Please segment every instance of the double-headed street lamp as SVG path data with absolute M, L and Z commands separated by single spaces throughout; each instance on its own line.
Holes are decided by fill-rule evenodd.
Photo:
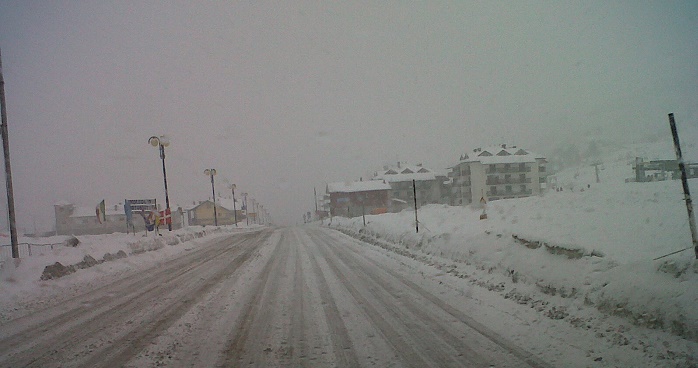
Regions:
M 214 177 L 216 174 L 216 170 L 214 169 L 205 169 L 204 172 L 205 175 L 210 176 L 212 191 L 213 198 L 214 212 L 214 225 L 218 227 L 217 218 L 216 200 L 215 196 Z
M 159 137 L 153 136 L 149 138 L 148 143 L 155 147 L 159 147 L 160 155 L 162 162 L 162 167 L 164 180 L 165 198 L 166 203 L 165 216 L 171 216 L 170 206 L 168 194 L 168 189 L 166 173 L 165 162 L 165 154 L 164 147 L 169 146 L 170 142 L 168 137 L 163 135 Z M 169 221 L 166 217 L 165 221 L 167 222 L 169 231 L 173 231 L 172 230 L 171 218 Z

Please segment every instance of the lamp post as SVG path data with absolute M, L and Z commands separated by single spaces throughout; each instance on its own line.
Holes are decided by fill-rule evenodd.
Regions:
M 246 193 L 242 193 L 242 194 L 244 198 L 244 203 L 245 211 L 246 223 L 248 227 L 249 225 L 249 210 L 247 206 L 247 197 L 248 193 L 244 192 Z
M 216 170 L 214 169 L 204 169 L 204 174 L 210 177 L 212 190 L 213 199 L 214 211 L 214 225 L 218 227 L 217 218 L 216 200 L 215 196 L 214 177 L 216 174 Z
M 237 220 L 236 208 L 235 193 L 236 184 L 231 184 L 230 189 L 231 187 L 232 193 L 233 204 L 234 210 L 234 218 L 235 226 L 238 227 Z
M 155 147 L 159 147 L 160 157 L 162 161 L 162 166 L 164 182 L 165 195 L 166 207 L 165 212 L 165 216 L 169 231 L 172 231 L 172 226 L 171 217 L 168 221 L 167 216 L 171 216 L 170 204 L 168 194 L 168 189 L 166 173 L 165 162 L 165 153 L 164 148 L 169 146 L 170 142 L 168 137 L 164 135 L 159 137 L 153 136 L 149 138 L 148 143 Z

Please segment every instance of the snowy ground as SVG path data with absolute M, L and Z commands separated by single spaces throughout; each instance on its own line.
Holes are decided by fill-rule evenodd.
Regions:
M 258 226 L 248 227 L 189 227 L 171 232 L 163 231 L 160 237 L 151 232 L 146 238 L 145 233 L 129 234 L 118 233 L 105 235 L 89 235 L 76 237 L 80 242 L 77 247 L 66 246 L 65 241 L 72 237 L 66 236 L 58 236 L 42 238 L 19 237 L 21 258 L 17 261 L 12 259 L 8 247 L 4 246 L 3 255 L 0 264 L 0 323 L 23 313 L 23 309 L 39 308 L 44 304 L 50 303 L 51 299 L 99 284 L 122 273 L 160 261 L 191 249 L 200 243 L 234 232 L 254 231 Z M 120 251 L 127 253 L 127 258 L 105 262 L 96 266 L 79 270 L 70 276 L 51 280 L 40 280 L 46 266 L 59 262 L 66 267 L 82 262 L 87 255 L 97 260 L 102 260 L 107 253 L 115 254 Z M 27 244 L 32 244 L 30 257 Z
M 334 218 L 330 226 L 387 249 L 404 254 L 500 294 L 504 298 L 516 300 L 554 319 L 562 319 L 581 329 L 593 329 L 610 344 L 619 344 L 642 350 L 660 340 L 680 338 L 686 360 L 698 365 L 698 309 L 698 263 L 695 259 L 680 180 L 645 183 L 626 183 L 624 179 L 634 177 L 630 163 L 639 152 L 634 149 L 609 156 L 600 172 L 600 183 L 596 183 L 595 170 L 589 165 L 557 173 L 558 182 L 563 188 L 562 192 L 550 191 L 539 197 L 495 201 L 487 204 L 488 219 L 480 220 L 481 208 L 428 205 L 419 209 L 419 233 L 415 232 L 414 211 L 366 217 L 366 228 L 362 218 Z M 602 326 L 608 316 L 621 317 L 614 327 Z M 698 195 L 698 179 L 689 179 L 693 192 Z M 657 260 L 653 259 L 687 247 L 691 249 Z M 659 349 L 648 355 L 663 354 L 668 358 L 676 355 Z

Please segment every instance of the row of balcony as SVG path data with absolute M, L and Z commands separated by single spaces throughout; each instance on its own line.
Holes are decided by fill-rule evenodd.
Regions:
M 531 172 L 531 168 L 530 166 L 522 167 L 516 166 L 512 166 L 508 168 L 504 167 L 499 167 L 491 168 L 493 167 L 488 167 L 486 171 L 487 174 L 508 173 L 516 173 Z
M 530 190 L 517 191 L 517 192 L 511 190 L 507 191 L 488 191 L 487 194 L 488 197 L 505 196 L 528 196 L 532 195 L 532 190 L 528 189 Z
M 525 184 L 532 183 L 532 182 L 531 178 L 523 178 L 525 179 L 517 178 L 501 178 L 494 176 L 487 178 L 486 183 L 488 185 L 493 185 L 516 184 Z

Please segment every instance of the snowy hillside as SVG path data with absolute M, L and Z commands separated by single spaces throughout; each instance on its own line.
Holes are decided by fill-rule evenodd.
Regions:
M 505 297 L 528 301 L 554 296 L 559 309 L 566 311 L 560 316 L 574 322 L 581 310 L 592 306 L 605 313 L 620 316 L 637 325 L 666 331 L 698 342 L 698 265 L 692 248 L 658 260 L 653 259 L 691 246 L 691 238 L 681 184 L 678 180 L 647 183 L 624 182 L 634 176 L 631 164 L 637 155 L 641 157 L 671 159 L 665 152 L 674 148 L 665 142 L 651 145 L 630 146 L 606 154 L 599 171 L 600 183 L 596 182 L 595 168 L 588 164 L 556 173 L 557 182 L 563 191 L 549 191 L 538 197 L 494 201 L 487 204 L 488 220 L 479 220 L 483 209 L 440 205 L 425 206 L 419 209 L 419 234 L 415 233 L 413 211 L 367 217 L 365 230 L 361 218 L 333 218 L 332 226 L 376 244 L 449 268 L 451 273 L 479 280 L 473 282 L 501 292 Z M 698 179 L 690 179 L 692 193 L 698 194 Z

